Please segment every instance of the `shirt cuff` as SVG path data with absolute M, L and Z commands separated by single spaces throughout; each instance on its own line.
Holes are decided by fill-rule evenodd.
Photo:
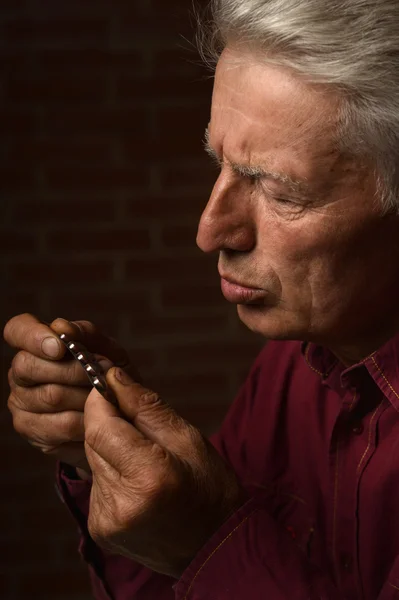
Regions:
M 74 468 L 64 463 L 58 462 L 56 474 L 56 486 L 58 494 L 78 525 L 79 541 L 78 551 L 85 561 L 97 571 L 100 567 L 98 557 L 98 550 L 88 531 L 87 522 L 89 511 L 91 484 L 91 480 L 81 480 L 78 476 Z
M 67 507 L 79 525 L 79 529 L 83 535 L 87 532 L 87 517 L 89 512 L 89 508 L 91 485 L 91 480 L 83 480 L 78 477 L 74 468 L 61 462 L 58 462 L 56 472 L 56 490 L 61 500 Z

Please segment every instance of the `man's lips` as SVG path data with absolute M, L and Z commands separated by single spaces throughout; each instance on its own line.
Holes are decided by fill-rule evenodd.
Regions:
M 260 300 L 264 299 L 265 295 L 265 291 L 255 288 L 246 286 L 236 282 L 231 279 L 227 279 L 225 276 L 221 276 L 221 288 L 223 294 L 228 301 L 241 304 L 256 303 L 260 303 Z
M 247 285 L 238 281 L 234 278 L 222 273 L 219 270 L 220 277 L 225 280 L 229 283 L 240 287 L 246 289 L 256 290 L 260 291 L 260 288 L 257 288 L 253 286 Z

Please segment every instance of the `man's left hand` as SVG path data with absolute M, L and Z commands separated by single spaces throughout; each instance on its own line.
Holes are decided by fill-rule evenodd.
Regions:
M 97 544 L 109 551 L 133 559 L 157 572 L 179 578 L 200 549 L 225 520 L 246 501 L 246 496 L 233 471 L 204 436 L 181 417 L 155 393 L 135 382 L 121 369 L 111 368 L 106 375 L 107 382 L 118 400 L 119 410 L 103 398 L 94 388 L 85 404 L 85 449 L 93 477 L 88 524 L 90 534 Z M 116 376 L 117 371 L 125 377 L 125 383 L 120 382 Z

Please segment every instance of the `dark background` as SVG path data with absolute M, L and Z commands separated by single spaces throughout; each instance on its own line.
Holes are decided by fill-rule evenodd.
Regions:
M 242 326 L 233 307 L 221 296 L 216 256 L 206 257 L 195 245 L 196 227 L 216 175 L 202 149 L 203 132 L 209 120 L 212 74 L 203 67 L 192 43 L 194 27 L 189 0 L 0 0 L 0 112 L 1 142 L 0 184 L 1 324 L 20 312 L 30 312 L 49 322 L 57 317 L 93 320 L 127 347 L 147 383 L 208 435 L 217 428 L 263 341 Z M 2 353 L 2 408 L 0 418 L 1 494 L 0 599 L 82 600 L 90 597 L 86 571 L 78 557 L 76 527 L 54 492 L 54 464 L 14 434 L 6 403 L 8 392 L 6 374 L 13 354 L 4 346 Z

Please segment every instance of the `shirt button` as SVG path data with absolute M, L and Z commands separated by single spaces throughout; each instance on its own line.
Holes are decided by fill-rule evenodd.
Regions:
M 364 429 L 364 427 L 362 423 L 358 423 L 352 428 L 352 432 L 356 435 L 360 435 L 363 433 Z

